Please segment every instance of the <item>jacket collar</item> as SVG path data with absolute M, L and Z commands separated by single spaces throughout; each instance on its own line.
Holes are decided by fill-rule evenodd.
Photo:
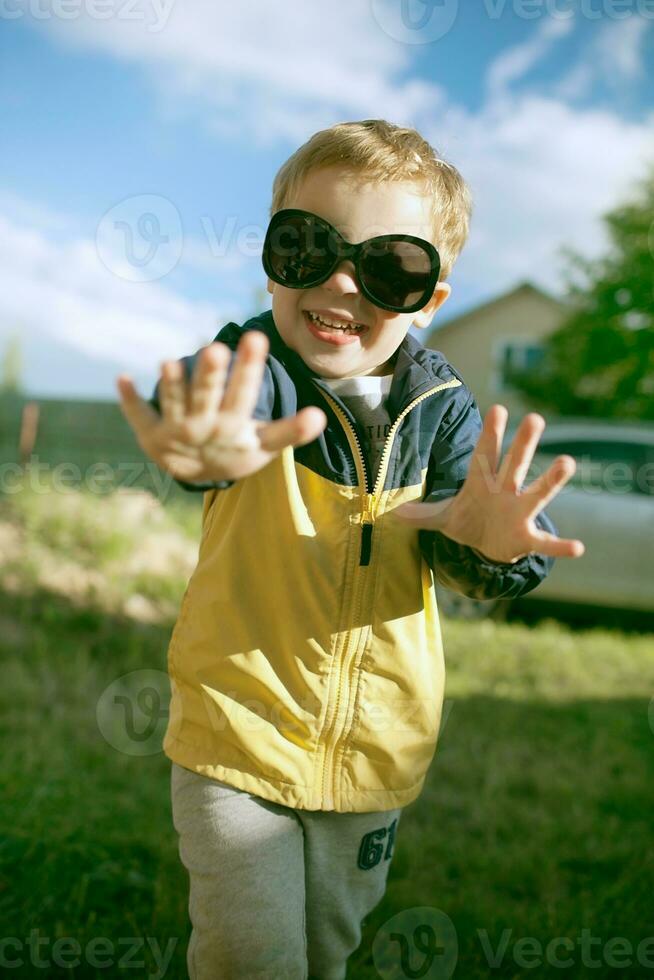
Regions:
M 443 368 L 448 366 L 444 356 L 438 351 L 424 347 L 408 332 L 394 354 L 395 362 L 391 386 L 387 401 L 387 405 L 391 418 L 395 418 L 411 401 L 447 378 L 447 372 L 443 373 Z M 280 361 L 292 377 L 302 377 L 313 380 L 321 387 L 328 388 L 322 382 L 320 376 L 306 365 L 299 355 L 285 344 L 276 327 L 271 310 L 267 310 L 248 320 L 243 326 L 243 330 L 258 329 L 268 336 L 270 347 L 270 354 Z M 334 393 L 330 391 L 330 395 L 335 398 Z

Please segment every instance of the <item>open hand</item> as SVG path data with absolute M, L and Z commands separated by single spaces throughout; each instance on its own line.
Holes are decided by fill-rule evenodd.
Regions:
M 437 530 L 459 543 L 470 546 L 493 561 L 512 563 L 532 551 L 554 557 L 581 557 L 586 549 L 580 540 L 560 538 L 536 527 L 534 518 L 575 473 L 576 463 L 573 457 L 566 455 L 558 456 L 547 469 L 527 487 L 522 487 L 540 436 L 545 428 L 543 416 L 533 412 L 523 418 L 498 471 L 498 465 L 508 414 L 504 405 L 495 404 L 485 414 L 483 428 L 471 459 L 467 478 L 456 496 L 434 503 L 409 503 L 398 506 L 392 513 L 419 528 Z
M 122 375 L 117 378 L 121 409 L 134 432 L 141 448 L 163 469 L 184 482 L 206 482 L 237 479 L 261 469 L 286 447 L 306 444 L 316 438 L 326 425 L 326 416 L 317 406 L 306 407 L 295 415 L 270 422 L 254 420 L 252 414 L 256 405 L 268 351 L 268 338 L 261 331 L 247 331 L 240 339 L 232 372 L 226 384 L 227 372 L 232 353 L 224 343 L 215 342 L 202 349 L 196 361 L 193 377 L 187 385 L 183 365 L 178 361 L 163 362 L 159 392 L 161 414 L 140 397 L 128 376 Z

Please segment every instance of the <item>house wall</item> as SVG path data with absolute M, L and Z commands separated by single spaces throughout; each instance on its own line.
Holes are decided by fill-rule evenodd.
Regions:
M 432 333 L 426 341 L 426 346 L 440 350 L 460 373 L 474 394 L 482 414 L 494 403 L 498 402 L 505 405 L 509 412 L 509 425 L 516 415 L 522 415 L 533 408 L 521 394 L 502 385 L 500 367 L 502 346 L 508 341 L 520 343 L 544 343 L 547 337 L 562 321 L 566 309 L 560 302 L 530 287 L 523 287 L 464 315 Z

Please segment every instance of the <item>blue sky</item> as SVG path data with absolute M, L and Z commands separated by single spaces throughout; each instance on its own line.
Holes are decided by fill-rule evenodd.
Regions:
M 23 353 L 25 387 L 33 395 L 115 398 L 115 375 L 128 372 L 145 395 L 153 387 L 161 360 L 193 352 L 230 319 L 239 321 L 268 305 L 259 247 L 267 223 L 271 184 L 279 165 L 313 132 L 340 120 L 379 117 L 416 128 L 466 177 L 474 197 L 471 237 L 451 276 L 452 293 L 433 326 L 527 279 L 557 294 L 563 289 L 562 244 L 593 256 L 604 247 L 601 215 L 615 205 L 654 160 L 654 2 L 643 0 L 478 0 L 333 0 L 328 4 L 252 0 L 240 5 L 203 0 L 0 0 L 0 126 L 3 164 L 0 187 L 0 345 L 18 333 Z

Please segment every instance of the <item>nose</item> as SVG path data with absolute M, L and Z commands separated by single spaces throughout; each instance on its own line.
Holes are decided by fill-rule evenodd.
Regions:
M 359 293 L 359 286 L 356 277 L 354 264 L 351 260 L 346 259 L 338 265 L 329 278 L 323 284 L 325 288 L 340 295 L 351 293 Z

